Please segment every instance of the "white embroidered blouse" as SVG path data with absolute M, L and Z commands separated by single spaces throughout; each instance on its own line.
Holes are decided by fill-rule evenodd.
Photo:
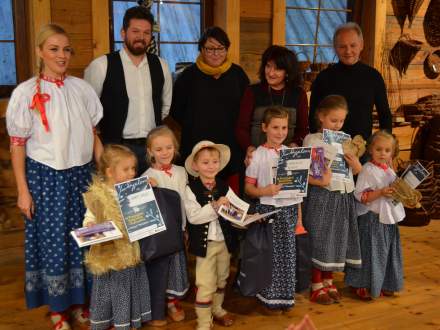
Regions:
M 361 202 L 362 200 L 362 195 L 366 192 L 384 188 L 390 185 L 395 180 L 396 176 L 395 172 L 389 167 L 387 169 L 383 169 L 369 162 L 366 162 L 358 176 L 354 194 L 357 200 Z M 405 212 L 402 203 L 394 204 L 391 198 L 381 197 L 373 201 L 365 204 L 358 204 L 357 207 L 358 215 L 362 215 L 370 211 L 379 215 L 379 221 L 384 224 L 394 224 L 404 219 L 405 217 Z
M 94 128 L 102 118 L 103 112 L 101 104 L 95 92 L 89 84 L 83 80 L 69 75 L 60 83 L 40 79 L 41 94 L 47 94 L 44 105 L 48 126 L 47 132 L 40 112 L 35 109 L 31 109 L 32 100 L 36 92 L 36 76 L 20 84 L 13 92 L 7 108 L 6 117 L 8 133 L 12 141 L 26 141 L 26 155 L 34 160 L 44 164 L 56 170 L 61 170 L 83 165 L 93 160 Z
M 272 148 L 268 148 L 264 146 L 260 146 L 254 151 L 250 165 L 246 168 L 246 182 L 253 184 L 260 188 L 272 184 L 275 176 L 279 155 L 277 151 Z M 276 198 L 276 196 L 263 196 L 259 198 L 261 204 L 270 205 L 277 207 L 289 206 L 300 203 L 303 201 L 302 197 L 294 198 Z M 282 145 L 280 149 L 284 149 L 288 147 Z

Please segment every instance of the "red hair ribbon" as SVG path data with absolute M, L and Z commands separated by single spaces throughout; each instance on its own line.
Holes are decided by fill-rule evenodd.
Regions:
M 40 114 L 43 126 L 44 126 L 46 132 L 49 132 L 49 126 L 46 114 L 45 106 L 44 103 L 49 101 L 51 97 L 47 94 L 42 94 L 41 95 L 39 86 L 37 87 L 37 92 L 34 94 L 30 108 L 31 109 L 37 110 Z M 39 82 L 37 84 L 39 85 Z

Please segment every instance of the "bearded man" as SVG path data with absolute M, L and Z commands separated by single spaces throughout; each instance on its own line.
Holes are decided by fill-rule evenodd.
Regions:
M 102 56 L 91 62 L 85 71 L 84 79 L 90 83 L 100 98 L 104 111 L 104 115 L 99 125 L 101 139 L 104 144 L 113 143 L 126 145 L 136 154 L 138 161 L 138 174 L 142 173 L 147 169 L 146 150 L 146 138 L 150 130 L 161 124 L 163 119 L 168 115 L 172 97 L 172 79 L 167 63 L 161 58 L 153 54 L 147 54 L 146 51 L 151 40 L 154 21 L 154 17 L 148 9 L 142 6 L 137 6 L 128 9 L 124 15 L 121 36 L 124 42 L 122 49 Z

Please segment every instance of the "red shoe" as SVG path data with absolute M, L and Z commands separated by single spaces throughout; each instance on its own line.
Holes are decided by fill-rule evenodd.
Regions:
M 51 312 L 50 318 L 54 326 L 54 330 L 71 330 L 70 324 L 68 322 L 68 316 L 64 313 L 55 312 Z
M 75 321 L 82 325 L 84 325 L 89 323 L 89 318 L 90 314 L 89 309 L 85 307 L 82 305 L 77 306 L 73 308 L 72 308 L 70 312 L 71 314 L 71 318 Z
M 381 296 L 389 297 L 393 297 L 395 296 L 395 292 L 386 290 L 381 290 Z
M 338 291 L 335 285 L 332 284 L 332 285 L 326 287 L 328 290 L 328 295 L 333 299 L 335 303 L 339 303 L 341 299 L 341 295 Z
M 310 300 L 312 302 L 313 302 L 324 305 L 329 305 L 334 303 L 334 300 L 329 296 L 328 289 L 326 288 L 322 288 L 315 290 L 311 291 Z
M 177 299 L 171 299 L 173 300 L 168 300 L 167 315 L 175 322 L 179 322 L 184 320 L 185 318 L 185 313 Z
M 366 288 L 357 288 L 351 287 L 351 291 L 359 298 L 364 301 L 368 301 L 372 300 L 372 298 L 370 294 Z

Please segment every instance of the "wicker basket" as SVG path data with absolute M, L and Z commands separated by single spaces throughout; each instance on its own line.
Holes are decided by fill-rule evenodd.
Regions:
M 440 50 L 436 50 L 436 51 L 431 53 L 425 58 L 423 67 L 425 75 L 428 79 L 436 79 L 440 74 Z
M 418 186 L 416 190 L 421 196 L 420 203 L 422 206 L 422 208 L 407 208 L 405 204 L 406 219 L 399 223 L 399 225 L 410 226 L 424 226 L 429 224 L 431 218 L 435 218 L 436 207 L 440 206 L 440 204 L 435 197 L 437 186 L 434 174 L 435 172 L 435 163 L 432 161 L 428 161 L 421 159 L 417 160 L 429 171 L 430 175 Z M 416 160 L 412 160 L 403 164 L 404 168 Z
M 298 61 L 299 70 L 300 72 L 304 72 L 306 71 L 310 68 L 311 62 L 307 60 L 308 61 Z
M 406 0 L 407 6 L 407 11 L 408 9 L 407 16 L 408 14 L 409 27 L 411 27 L 412 23 L 424 1 L 425 0 Z
M 401 29 L 401 34 L 403 31 L 404 24 L 408 14 L 408 7 L 406 1 L 407 0 L 391 0 L 394 14 L 396 18 Z
M 439 47 L 440 45 L 440 0 L 431 0 L 426 12 L 423 23 L 424 32 L 427 42 L 433 47 Z
M 401 76 L 406 73 L 406 71 L 410 63 L 414 58 L 419 50 L 420 50 L 423 43 L 419 41 L 412 39 L 407 35 L 403 35 L 397 42 L 393 47 L 390 52 L 390 56 L 389 60 L 391 65 L 396 68 Z
M 417 227 L 429 225 L 430 221 L 430 217 L 427 213 L 427 212 L 421 209 L 409 209 L 405 208 L 405 212 L 406 216 L 404 220 L 398 223 L 401 226 Z

